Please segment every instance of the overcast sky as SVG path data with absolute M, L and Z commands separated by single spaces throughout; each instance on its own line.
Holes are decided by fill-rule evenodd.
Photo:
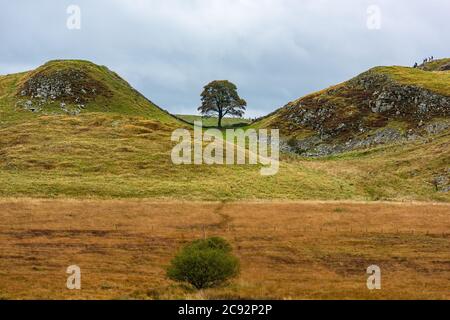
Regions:
M 241 96 L 248 101 L 248 116 L 254 117 L 266 114 L 301 96 L 348 79 L 375 65 L 410 65 L 426 56 L 450 57 L 450 1 L 446 0 L 340 0 L 94 0 L 38 0 L 0 1 L 0 75 L 32 69 L 51 59 L 86 59 L 113 69 L 155 103 L 174 113 L 195 113 L 200 103 L 199 95 L 204 85 L 214 79 L 228 79 L 237 85 Z M 67 7 L 73 3 L 81 8 L 81 29 L 67 29 Z

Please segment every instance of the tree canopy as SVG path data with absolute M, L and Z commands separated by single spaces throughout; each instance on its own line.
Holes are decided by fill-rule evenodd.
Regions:
M 226 115 L 242 117 L 245 112 L 247 103 L 244 99 L 240 98 L 237 92 L 237 86 L 227 80 L 217 80 L 211 82 L 205 86 L 201 96 L 202 105 L 198 109 L 202 114 L 207 116 L 216 115 L 218 116 L 218 127 L 221 127 L 222 120 Z

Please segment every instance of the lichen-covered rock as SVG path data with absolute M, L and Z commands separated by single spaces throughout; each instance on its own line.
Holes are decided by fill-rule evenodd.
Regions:
M 438 68 L 438 71 L 446 71 L 450 70 L 450 63 L 447 63 L 443 65 Z
M 86 104 L 93 100 L 98 96 L 111 97 L 112 93 L 100 82 L 90 77 L 87 73 L 82 70 L 72 69 L 64 69 L 48 73 L 46 72 L 40 72 L 33 75 L 23 84 L 19 91 L 18 96 L 27 100 L 20 100 L 17 104 L 21 108 L 34 112 L 41 112 L 45 107 L 53 104 L 58 105 L 63 112 L 73 115 L 77 115 L 84 109 Z
M 443 174 L 442 174 L 435 176 L 432 182 L 435 187 L 437 191 L 444 192 L 450 192 L 450 168 L 448 168 L 446 172 Z
M 425 126 L 424 129 L 425 130 L 427 134 L 432 135 L 438 134 L 448 129 L 450 129 L 450 121 L 436 121 L 431 123 L 430 123 Z
M 319 136 L 308 137 L 308 138 L 296 141 L 290 141 L 288 150 L 307 157 L 320 157 L 333 155 L 358 149 L 362 149 L 382 144 L 406 141 L 407 140 L 415 140 L 419 138 L 408 135 L 403 134 L 398 130 L 391 128 L 385 128 L 365 137 L 355 137 L 341 143 L 328 143 L 320 138 Z
M 406 85 L 395 81 L 389 76 L 381 72 L 368 71 L 353 79 L 335 87 L 310 95 L 288 104 L 277 113 L 272 127 L 280 129 L 283 136 L 291 136 L 295 133 L 303 138 L 291 139 L 287 144 L 286 149 L 305 156 L 325 156 L 353 150 L 366 148 L 382 144 L 410 141 L 421 139 L 427 135 L 438 134 L 450 128 L 450 97 L 439 94 L 418 86 Z M 398 128 L 389 127 L 391 123 L 397 123 Z
M 392 80 L 386 75 L 374 74 L 370 71 L 350 81 L 353 86 L 363 88 L 372 94 L 369 100 L 369 105 L 373 113 L 383 113 L 387 116 L 395 118 L 407 118 L 416 122 L 425 121 L 437 116 L 445 117 L 450 116 L 450 97 L 440 95 L 420 87 L 408 85 L 402 85 Z

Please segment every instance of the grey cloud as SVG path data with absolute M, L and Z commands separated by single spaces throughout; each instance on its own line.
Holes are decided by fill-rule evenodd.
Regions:
M 213 79 L 229 79 L 237 84 L 241 95 L 249 102 L 249 116 L 263 115 L 301 96 L 345 80 L 375 65 L 411 64 L 423 57 L 431 55 L 438 57 L 449 56 L 448 35 L 450 31 L 450 23 L 447 16 L 450 11 L 450 3 L 446 0 L 417 1 L 405 0 L 352 0 L 194 0 L 126 1 L 122 0 L 22 1 L 3 1 L 0 16 L 0 73 L 11 73 L 33 68 L 48 60 L 58 58 L 75 58 L 91 60 L 115 70 L 156 103 L 175 113 L 196 113 L 202 86 Z M 67 30 L 66 25 L 66 7 L 71 4 L 79 4 L 82 14 L 82 30 Z M 377 4 L 382 12 L 382 26 L 380 30 L 368 30 L 366 26 L 367 6 Z

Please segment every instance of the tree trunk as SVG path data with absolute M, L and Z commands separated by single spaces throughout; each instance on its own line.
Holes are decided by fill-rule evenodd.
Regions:
M 222 128 L 222 121 L 223 115 L 221 111 L 220 110 L 218 117 L 218 128 Z

